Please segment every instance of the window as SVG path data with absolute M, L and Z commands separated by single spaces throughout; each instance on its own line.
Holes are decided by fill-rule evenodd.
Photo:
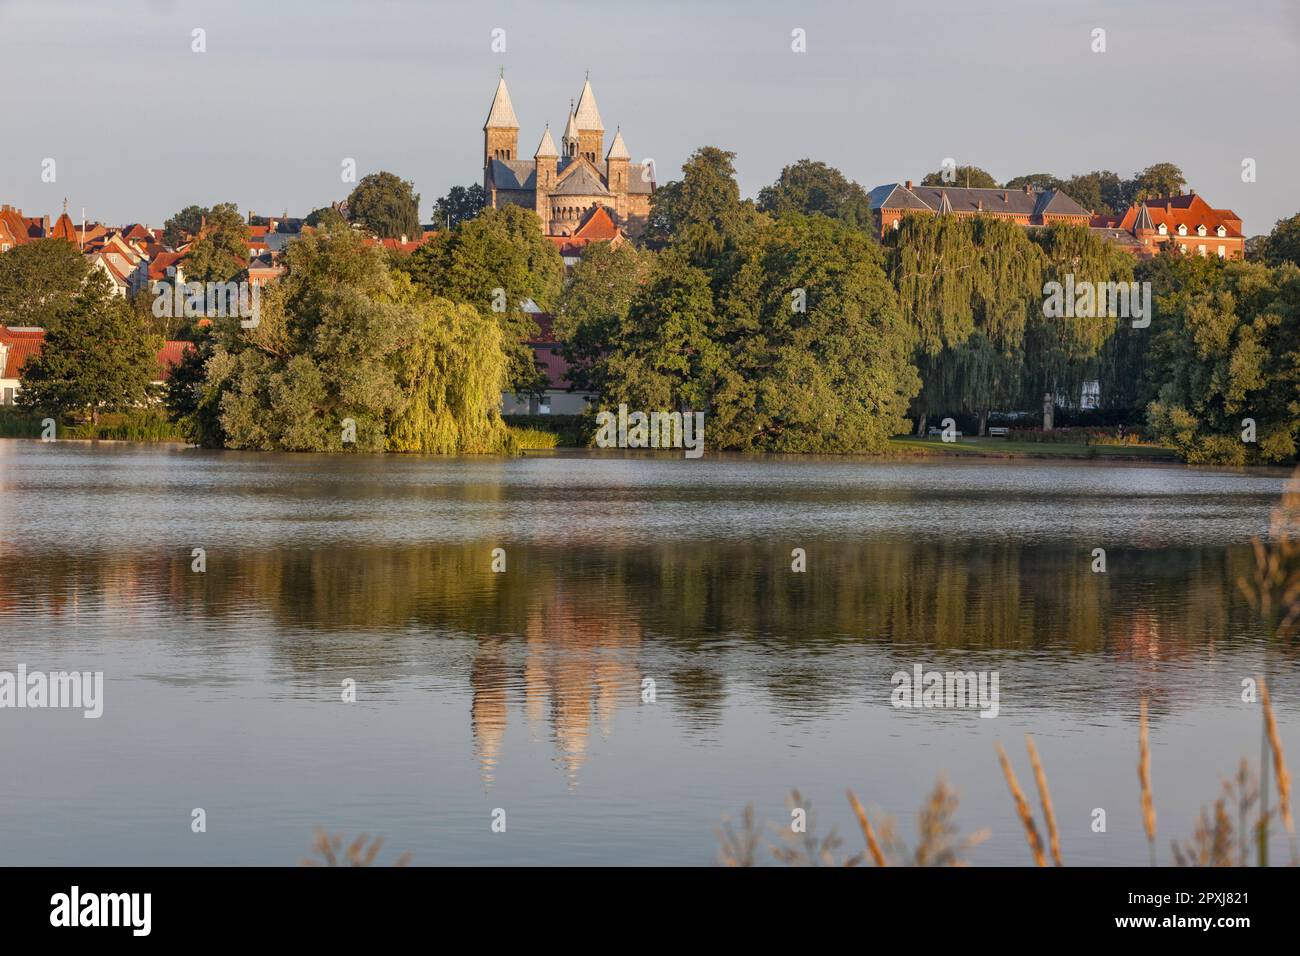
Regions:
M 898 218 L 894 218 L 892 221 L 892 228 L 897 231 L 900 227 L 900 222 Z
M 1217 252 L 1219 258 L 1226 258 L 1226 247 L 1223 245 L 1219 245 L 1218 248 L 1218 254 Z
M 1187 233 L 1187 229 L 1185 224 L 1180 224 L 1178 227 L 1178 234 L 1181 236 L 1185 236 Z
M 1158 233 L 1163 236 L 1167 234 L 1167 226 L 1163 223 L 1161 223 L 1158 228 Z
M 1221 238 L 1226 236 L 1226 228 L 1221 225 L 1216 229 L 1216 234 Z
M 1197 226 L 1197 234 L 1202 237 L 1206 236 L 1207 232 L 1206 227 L 1202 224 Z
M 1199 244 L 1197 248 L 1198 252 L 1201 256 L 1205 256 L 1207 253 L 1207 249 L 1205 244 Z

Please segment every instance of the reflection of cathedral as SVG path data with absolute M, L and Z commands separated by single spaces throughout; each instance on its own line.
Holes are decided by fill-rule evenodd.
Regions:
M 620 131 L 616 131 L 607 151 L 604 146 L 605 131 L 589 80 L 585 83 L 576 107 L 571 104 L 559 151 L 548 125 L 531 160 L 520 158 L 518 150 L 519 126 L 503 76 L 499 82 L 484 128 L 484 189 L 488 206 L 497 208 L 510 203 L 535 210 L 547 235 L 571 237 L 597 207 L 604 208 L 617 226 L 635 237 L 647 218 L 654 189 L 653 163 L 634 163 Z
M 607 610 L 577 610 L 565 594 L 555 592 L 543 607 L 533 607 L 526 622 L 522 676 L 509 662 L 513 643 L 504 638 L 480 639 L 469 674 L 472 688 L 471 723 L 484 781 L 491 784 L 508 723 L 511 693 L 521 691 L 524 715 L 531 735 L 538 738 L 547 722 L 571 785 L 576 784 L 577 772 L 585 762 L 593 724 L 607 737 L 620 699 L 625 703 L 637 701 L 640 677 L 635 658 L 642 637 L 639 624 L 611 617 Z

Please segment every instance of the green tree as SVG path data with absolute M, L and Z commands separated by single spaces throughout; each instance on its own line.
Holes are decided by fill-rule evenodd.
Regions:
M 88 272 L 87 262 L 73 244 L 63 239 L 43 239 L 19 245 L 0 256 L 0 325 L 47 327 L 68 307 L 81 288 Z
M 922 179 L 921 186 L 940 186 L 949 185 L 958 187 L 981 188 L 998 188 L 998 182 L 992 175 L 977 166 L 965 165 L 955 167 L 954 177 L 951 181 L 945 180 L 942 169 L 928 174 Z
M 696 150 L 683 166 L 683 178 L 657 188 L 652 198 L 645 234 L 648 241 L 660 244 L 670 243 L 684 251 L 692 265 L 713 268 L 729 251 L 734 249 L 756 222 L 757 212 L 751 200 L 741 200 L 734 167 L 735 153 L 707 146 Z
M 848 179 L 837 169 L 805 158 L 792 165 L 786 166 L 775 183 L 760 190 L 758 198 L 758 209 L 776 216 L 792 213 L 812 214 L 819 213 L 857 228 L 869 229 L 872 221 L 869 199 L 860 185 Z
M 605 241 L 586 246 L 579 262 L 575 265 L 560 297 L 555 316 L 554 333 L 569 364 L 568 378 L 576 388 L 604 392 L 601 357 L 627 319 L 633 300 L 647 277 L 653 262 L 653 253 L 639 251 L 630 243 L 623 243 L 616 248 Z
M 511 448 L 509 433 L 499 413 L 501 397 L 507 383 L 508 363 L 502 326 L 469 305 L 440 298 L 429 299 L 411 287 L 406 304 L 420 319 L 415 341 L 398 354 L 398 380 L 408 400 L 394 418 L 388 444 L 389 450 L 433 454 L 469 454 L 500 453 Z
M 404 236 L 413 242 L 422 235 L 419 213 L 419 195 L 414 192 L 414 185 L 389 172 L 382 171 L 363 177 L 349 196 L 346 203 L 349 218 L 372 234 L 381 238 L 400 238 Z
M 1300 430 L 1300 267 L 1288 262 L 1280 266 L 1169 253 L 1150 264 L 1150 279 L 1161 291 L 1157 298 L 1157 317 L 1147 358 L 1157 397 L 1147 408 L 1148 425 L 1157 438 L 1170 443 L 1186 461 L 1231 464 L 1284 461 L 1294 458 Z M 1254 421 L 1254 441 L 1247 441 L 1247 419 Z
M 1263 257 L 1264 261 L 1271 265 L 1279 265 L 1285 262 L 1289 262 L 1300 265 L 1300 213 L 1285 219 L 1279 220 L 1264 242 Z
M 366 246 L 359 235 L 349 231 L 309 234 L 289 244 L 284 255 L 286 275 L 261 298 L 258 327 L 243 330 L 237 317 L 214 320 L 212 340 L 201 342 L 194 364 L 202 363 L 202 385 L 173 391 L 173 411 L 197 437 L 234 448 L 292 451 L 382 451 L 388 446 L 387 423 L 405 408 L 407 399 L 397 378 L 398 352 L 416 342 L 423 316 L 410 306 L 412 291 L 405 275 L 391 273 L 380 249 Z
M 95 270 L 68 307 L 49 323 L 40 354 L 28 360 L 21 371 L 22 388 L 17 399 L 20 405 L 60 414 L 76 411 L 85 412 L 96 425 L 101 412 L 126 410 L 149 402 L 154 390 L 151 383 L 157 374 L 157 354 L 162 346 L 161 338 L 149 334 L 138 321 L 126 301 L 115 295 L 109 278 Z
M 1021 190 L 1027 185 L 1040 190 L 1063 190 L 1066 185 L 1063 181 L 1050 174 L 1044 173 L 1037 173 L 1015 177 L 1007 181 L 1004 185 L 1008 190 Z
M 478 215 L 486 205 L 486 195 L 481 184 L 475 183 L 467 187 L 461 186 L 453 186 L 446 195 L 438 199 L 433 209 L 433 224 L 436 229 L 452 229 Z
M 518 393 L 538 392 L 545 384 L 527 342 L 538 334 L 538 327 L 523 306 L 529 299 L 543 311 L 552 311 L 557 303 L 564 279 L 564 263 L 554 243 L 543 234 L 539 219 L 531 209 L 511 205 L 487 210 L 450 232 L 441 232 L 410 255 L 400 266 L 430 295 L 470 305 L 501 324 L 510 360 L 509 386 Z
M 347 220 L 334 206 L 327 206 L 313 210 L 304 220 L 304 225 L 314 228 L 324 229 L 328 231 L 336 231 L 347 226 Z
M 204 224 L 190 246 L 184 260 L 184 271 L 187 281 L 212 282 L 233 282 L 247 268 L 250 231 L 234 203 L 221 203 L 206 211 Z
M 187 242 L 199 233 L 205 215 L 209 212 L 208 208 L 195 205 L 190 205 L 181 210 L 164 222 L 164 232 L 163 241 L 170 249 L 175 249 Z
M 1054 402 L 1062 400 L 1078 402 L 1083 383 L 1098 377 L 1098 355 L 1122 322 L 1128 334 L 1132 321 L 1112 315 L 1099 314 L 1091 317 L 1057 317 L 1049 315 L 1041 306 L 1032 310 L 1026 330 L 1023 403 L 1031 408 L 1046 395 Z M 1042 283 L 1055 282 L 1064 287 L 1069 281 L 1076 289 L 1087 283 L 1132 282 L 1134 261 L 1131 255 L 1111 245 L 1085 227 L 1071 224 L 1056 224 L 1034 233 L 1033 238 L 1042 250 L 1044 263 Z
M 1152 164 L 1136 175 L 1131 186 L 1130 202 L 1181 194 L 1187 183 L 1184 174 L 1177 165 L 1167 162 Z

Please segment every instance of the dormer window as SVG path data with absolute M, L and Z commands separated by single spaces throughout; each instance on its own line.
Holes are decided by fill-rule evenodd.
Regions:
M 1216 231 L 1217 235 L 1222 238 L 1226 236 L 1226 228 L 1220 224 Z
M 1185 224 L 1180 224 L 1178 227 L 1178 234 L 1181 236 L 1185 236 L 1187 233 L 1187 229 Z
M 1207 232 L 1206 227 L 1202 224 L 1197 227 L 1197 232 L 1198 236 L 1206 236 Z
M 1165 223 L 1161 223 L 1158 228 L 1158 233 L 1163 236 L 1167 234 L 1167 227 Z

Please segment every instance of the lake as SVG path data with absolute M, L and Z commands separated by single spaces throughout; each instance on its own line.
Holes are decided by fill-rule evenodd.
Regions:
M 1162 863 L 1244 756 L 1260 759 L 1259 705 L 1242 701 L 1242 680 L 1267 671 L 1292 768 L 1300 758 L 1294 647 L 1267 639 L 1236 590 L 1287 473 L 1086 462 L 628 456 L 576 452 L 508 459 L 271 455 L 127 444 L 0 440 L 0 672 L 103 671 L 103 716 L 87 720 L 79 709 L 0 708 L 0 864 L 294 864 L 309 853 L 313 828 L 384 836 L 383 863 L 408 849 L 418 864 L 709 864 L 717 857 L 716 827 L 752 802 L 760 819 L 789 826 L 786 797 L 797 786 L 823 832 L 833 825 L 853 852 L 862 844 L 844 793 L 850 787 L 912 841 L 917 809 L 941 775 L 960 793 L 959 827 L 993 832 L 970 856 L 976 864 L 1028 864 L 1032 861 L 994 752 L 1002 741 L 1037 807 L 1023 736 L 1032 732 L 1049 776 L 1066 864 L 1145 864 L 1137 775 L 1139 699 L 1150 698 L 1153 783 Z M 895 708 L 892 674 L 928 670 L 997 672 L 1000 698 L 995 719 L 969 708 Z M 191 832 L 193 809 L 204 810 L 207 832 Z M 1093 549 L 1105 549 L 1106 573 L 1093 573 Z M 1093 832 L 1094 809 L 1106 810 L 1107 832 Z M 803 549 L 806 571 L 791 571 L 794 549 Z M 506 832 L 492 831 L 493 811 L 504 810 Z

